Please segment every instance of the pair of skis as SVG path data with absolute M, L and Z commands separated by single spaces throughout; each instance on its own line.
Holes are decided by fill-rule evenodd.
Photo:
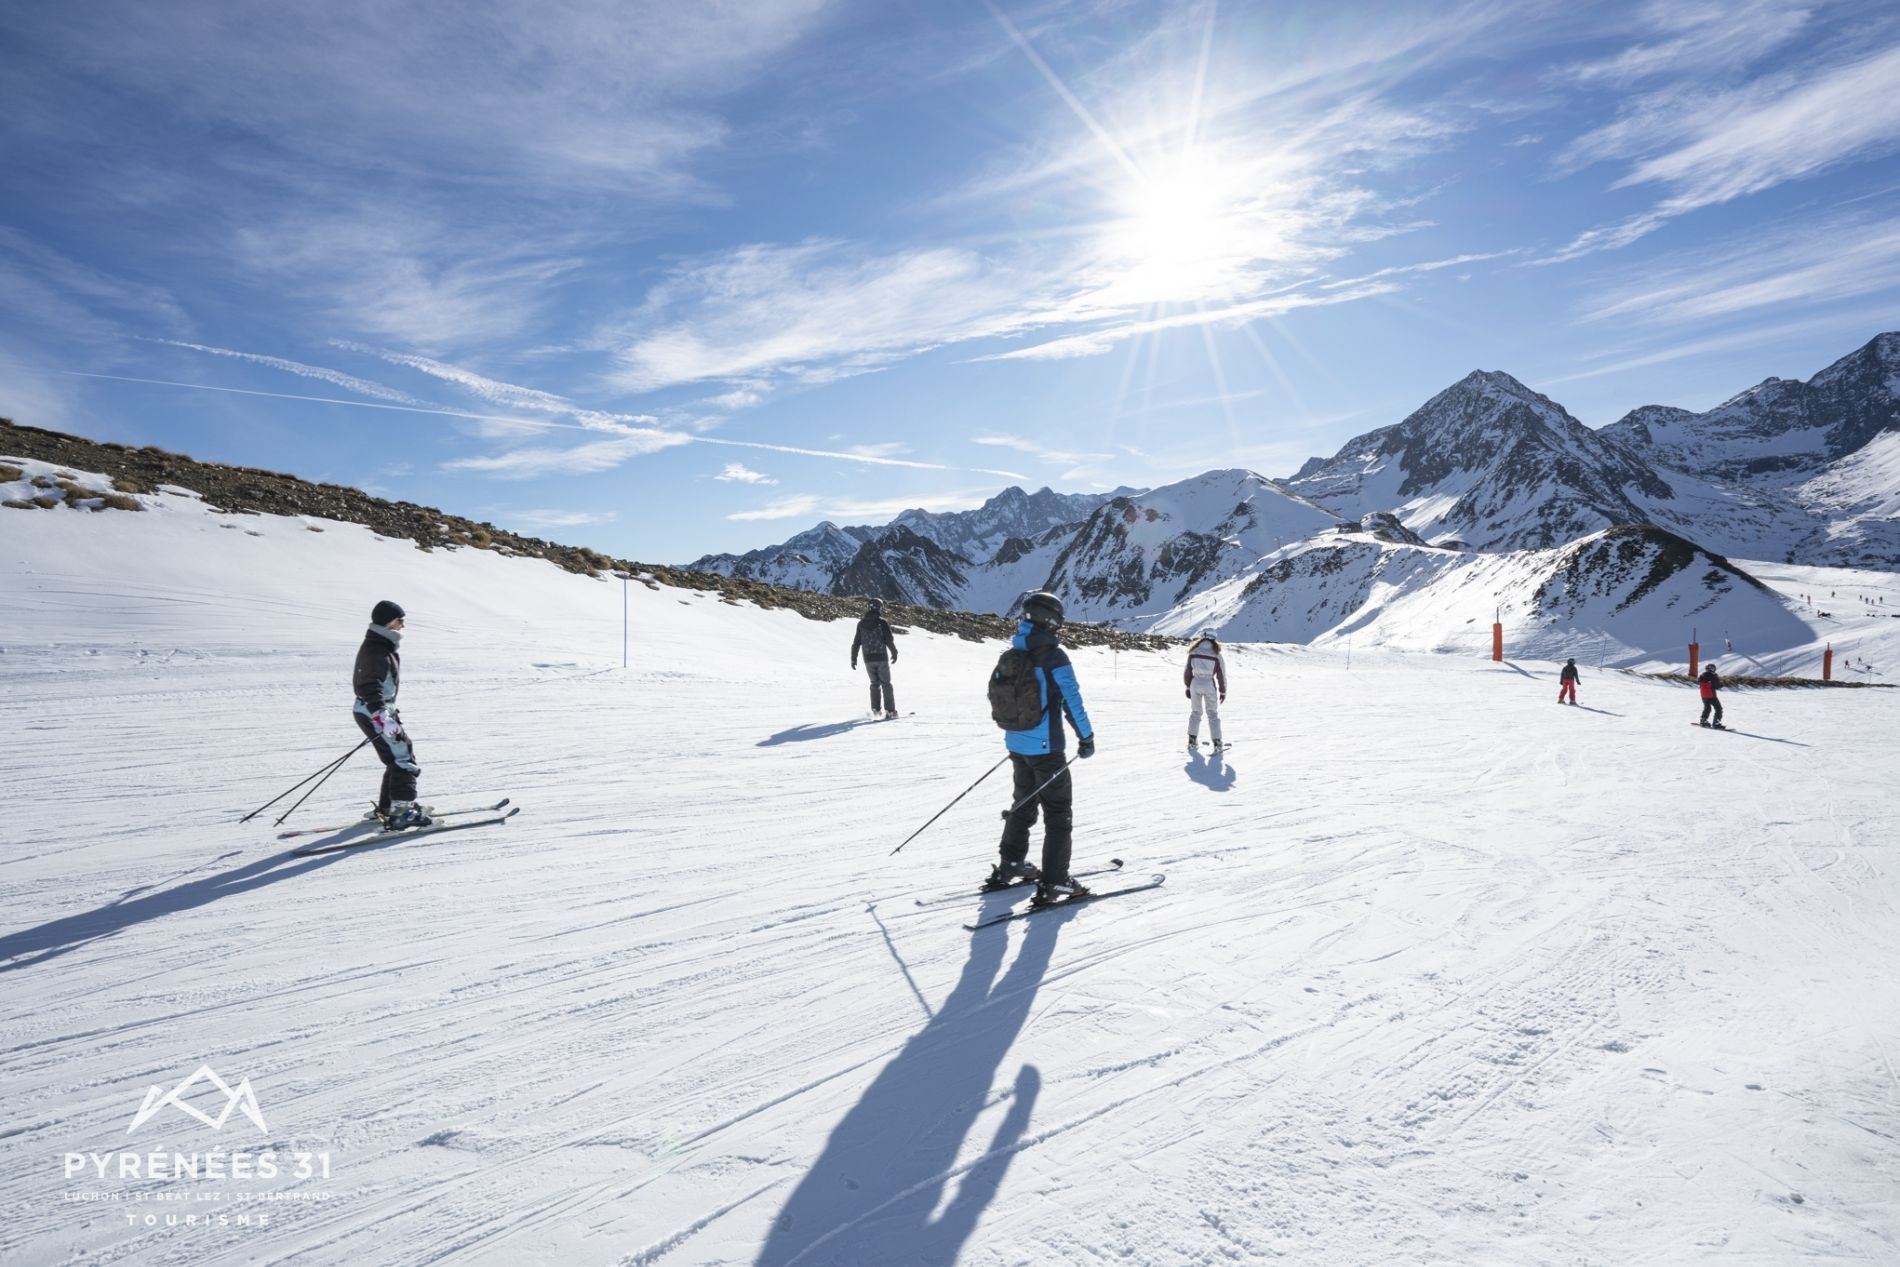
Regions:
M 1156 873 L 1146 882 L 1087 894 L 1043 905 L 1014 910 L 964 925 L 965 929 L 973 931 L 995 925 L 1122 895 L 1150 890 L 1162 886 L 1166 875 Z M 1028 887 L 1036 883 L 1032 880 L 1020 880 L 992 888 L 980 887 L 973 892 L 965 890 L 952 894 L 916 899 L 916 906 L 928 907 L 966 900 L 969 896 Z M 1123 865 L 1122 859 L 1112 859 L 1108 867 L 1072 873 L 1078 879 L 1119 873 Z
M 520 806 L 512 806 L 508 797 L 493 804 L 431 812 L 436 821 L 427 826 L 378 831 L 355 839 L 299 848 L 292 851 L 295 856 L 309 856 L 399 840 L 502 824 L 520 812 Z M 279 840 L 344 831 L 374 821 L 369 819 L 336 826 L 290 830 L 279 834 Z M 465 815 L 482 815 L 464 819 Z

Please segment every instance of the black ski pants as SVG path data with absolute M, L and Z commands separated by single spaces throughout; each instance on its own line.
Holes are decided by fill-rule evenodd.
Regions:
M 1067 878 L 1070 873 L 1073 823 L 1072 800 L 1073 783 L 1062 754 L 1026 755 L 1010 754 L 1013 777 L 1012 805 L 1022 802 L 1047 780 L 1047 786 L 1036 796 L 1006 816 L 1000 850 L 1002 860 L 1019 863 L 1027 858 L 1030 832 L 1040 812 L 1046 814 L 1040 869 L 1045 878 L 1053 881 Z
M 1719 725 L 1722 721 L 1723 711 L 1719 698 L 1711 697 L 1704 700 L 1700 721 L 1704 724 L 1711 722 L 1711 710 L 1713 710 L 1713 722 Z
M 393 802 L 410 802 L 416 799 L 419 768 L 406 769 L 398 763 L 398 756 L 385 739 L 377 733 L 373 724 L 361 709 L 354 709 L 352 715 L 359 727 L 371 740 L 373 747 L 384 766 L 383 774 L 376 808 L 379 814 L 387 815 Z M 405 736 L 402 741 L 406 750 L 404 754 L 410 767 L 416 766 L 413 751 Z
M 870 706 L 873 713 L 881 712 L 892 713 L 895 709 L 890 662 L 886 659 L 866 657 L 864 664 L 869 678 Z

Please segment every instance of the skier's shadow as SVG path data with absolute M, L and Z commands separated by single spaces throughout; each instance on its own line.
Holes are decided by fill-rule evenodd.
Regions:
M 862 726 L 872 724 L 873 719 L 860 718 L 848 721 L 826 724 L 803 724 L 776 733 L 758 742 L 755 746 L 763 747 L 828 738 Z
M 1183 769 L 1192 780 L 1216 792 L 1230 791 L 1237 779 L 1237 772 L 1218 752 L 1211 759 L 1197 751 L 1193 751 Z
M 341 860 L 342 853 L 303 859 L 287 851 L 218 874 L 147 893 L 134 888 L 119 899 L 90 911 L 60 918 L 0 937 L 0 973 L 31 967 L 105 937 L 109 937 L 143 923 L 203 906 L 215 901 L 303 875 Z
M 1623 714 L 1615 713 L 1609 710 L 1578 704 L 1573 706 L 1581 710 L 1608 716 L 1622 718 Z
M 1030 920 L 1015 958 L 1001 978 L 996 978 L 1011 940 L 1000 927 L 976 931 L 961 979 L 935 1015 L 883 1069 L 833 1131 L 820 1155 L 780 1208 L 754 1267 L 787 1267 L 794 1263 L 840 1267 L 952 1267 L 986 1207 L 994 1200 L 1026 1131 L 1041 1087 L 1035 1067 L 1021 1066 L 1009 1091 L 995 1096 L 995 1077 L 1030 1012 L 1056 945 L 1058 927 L 1075 912 L 1056 912 Z M 965 1137 L 991 1098 L 1009 1102 L 984 1154 L 958 1177 L 952 1174 Z M 954 1181 L 957 1191 L 934 1218 L 945 1188 Z

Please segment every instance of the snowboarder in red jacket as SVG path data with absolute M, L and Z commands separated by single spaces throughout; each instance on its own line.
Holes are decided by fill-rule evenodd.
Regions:
M 1703 669 L 1697 680 L 1703 704 L 1699 725 L 1710 728 L 1723 728 L 1723 708 L 1718 695 L 1721 683 L 1716 664 L 1711 663 Z

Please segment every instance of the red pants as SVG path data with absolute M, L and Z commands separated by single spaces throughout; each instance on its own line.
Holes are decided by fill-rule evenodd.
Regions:
M 1560 703 L 1568 702 L 1576 705 L 1576 684 L 1574 680 L 1561 682 L 1559 698 Z

